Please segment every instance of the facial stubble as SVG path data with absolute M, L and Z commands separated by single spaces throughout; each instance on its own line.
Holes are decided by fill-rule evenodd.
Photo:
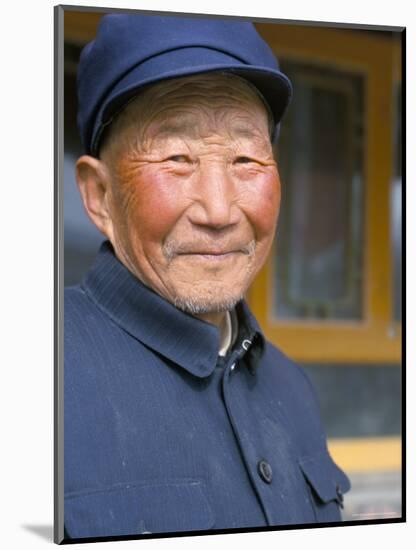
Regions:
M 177 291 L 171 298 L 174 305 L 179 309 L 185 312 L 193 315 L 197 315 L 213 313 L 221 313 L 227 311 L 231 311 L 243 298 L 253 277 L 253 272 L 255 263 L 256 245 L 256 241 L 252 240 L 237 252 L 247 256 L 247 264 L 241 275 L 240 283 L 231 289 L 229 282 L 219 280 L 213 282 L 201 293 L 198 279 L 193 286 L 192 284 L 192 289 L 187 295 L 183 295 Z M 181 256 L 194 249 L 194 245 L 189 245 L 185 243 L 179 242 L 173 239 L 169 239 L 164 244 L 162 248 L 162 252 L 167 263 L 167 269 L 172 268 L 172 264 Z M 192 290 L 196 293 L 194 297 Z

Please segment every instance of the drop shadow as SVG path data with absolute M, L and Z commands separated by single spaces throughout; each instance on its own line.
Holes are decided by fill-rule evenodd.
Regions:
M 23 528 L 37 535 L 41 538 L 48 541 L 49 542 L 53 542 L 53 526 L 51 525 L 22 525 Z

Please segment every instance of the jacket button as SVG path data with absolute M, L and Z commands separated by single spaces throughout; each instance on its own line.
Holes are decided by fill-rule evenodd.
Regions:
M 263 460 L 260 460 L 257 465 L 258 472 L 260 476 L 263 481 L 269 484 L 272 482 L 272 469 L 270 465 L 267 461 Z

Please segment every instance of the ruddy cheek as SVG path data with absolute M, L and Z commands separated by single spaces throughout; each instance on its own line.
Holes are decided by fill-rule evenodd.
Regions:
M 129 218 L 133 222 L 135 231 L 140 234 L 144 243 L 162 243 L 174 226 L 180 215 L 182 209 L 179 198 L 179 192 L 174 185 L 168 185 L 166 179 L 163 175 L 152 173 L 148 171 L 136 182 L 135 193 L 134 207 L 134 211 L 129 211 Z
M 280 206 L 280 183 L 277 177 L 267 177 L 253 194 L 251 202 L 250 216 L 255 227 L 257 236 L 259 240 L 269 237 L 273 237 Z

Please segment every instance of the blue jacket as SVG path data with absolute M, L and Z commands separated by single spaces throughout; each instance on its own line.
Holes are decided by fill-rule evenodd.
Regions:
M 76 538 L 239 528 L 340 521 L 341 495 L 349 489 L 348 477 L 335 465 L 328 453 L 315 394 L 305 373 L 274 346 L 266 342 L 257 323 L 245 303 L 238 304 L 239 333 L 236 343 L 225 358 L 218 358 L 219 334 L 217 328 L 182 312 L 139 282 L 115 257 L 110 244 L 105 242 L 82 285 L 65 290 L 64 369 L 64 394 L 65 528 L 69 537 Z

